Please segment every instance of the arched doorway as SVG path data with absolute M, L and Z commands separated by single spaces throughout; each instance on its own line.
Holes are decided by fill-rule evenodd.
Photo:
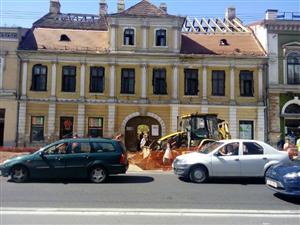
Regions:
M 142 132 L 143 134 L 147 134 L 149 143 L 160 138 L 162 133 L 162 131 L 160 123 L 154 118 L 147 116 L 138 116 L 133 118 L 132 118 L 126 123 L 125 128 L 125 145 L 127 150 L 131 151 L 135 151 L 139 150 L 139 145 Z
M 300 101 L 298 97 L 293 98 L 295 99 L 289 101 L 283 106 L 282 111 L 282 117 L 284 118 L 285 134 L 286 135 L 291 137 L 293 142 L 299 138 L 300 138 Z

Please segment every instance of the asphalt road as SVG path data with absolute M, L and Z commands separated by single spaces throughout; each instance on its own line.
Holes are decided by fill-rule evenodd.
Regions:
M 170 173 L 161 174 L 131 173 L 130 174 L 111 177 L 105 184 L 93 184 L 83 180 L 56 180 L 34 181 L 22 184 L 18 184 L 7 181 L 7 178 L 0 177 L 1 215 L 0 224 L 123 224 L 200 224 L 222 224 L 300 224 L 300 199 L 283 197 L 266 188 L 262 179 L 214 179 L 204 184 L 196 184 L 180 180 L 174 175 Z

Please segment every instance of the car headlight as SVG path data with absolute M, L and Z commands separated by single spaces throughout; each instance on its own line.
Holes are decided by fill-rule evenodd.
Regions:
M 292 179 L 300 177 L 300 172 L 293 172 L 291 173 L 287 173 L 285 176 L 284 174 L 284 178 Z
M 181 165 L 187 164 L 187 160 L 185 159 L 181 159 L 177 161 L 176 164 Z

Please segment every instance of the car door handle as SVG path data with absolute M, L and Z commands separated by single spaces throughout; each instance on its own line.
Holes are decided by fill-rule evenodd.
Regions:
M 237 159 L 233 159 L 236 161 L 239 161 L 238 157 Z
M 264 160 L 265 160 L 269 159 L 266 157 L 261 158 Z
M 57 157 L 54 159 L 58 160 L 61 160 L 61 157 Z

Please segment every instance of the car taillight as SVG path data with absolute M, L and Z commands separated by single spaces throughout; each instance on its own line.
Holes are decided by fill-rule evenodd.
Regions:
M 120 164 L 126 164 L 127 162 L 127 154 L 126 153 L 122 153 L 120 157 Z

